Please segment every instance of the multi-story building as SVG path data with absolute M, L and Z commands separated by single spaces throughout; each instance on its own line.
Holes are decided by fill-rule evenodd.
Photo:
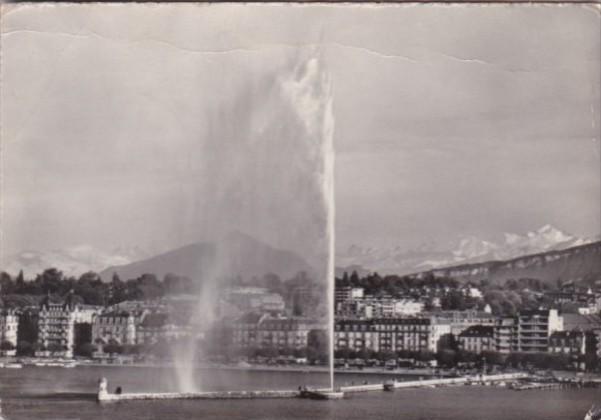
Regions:
M 362 315 L 366 318 L 378 318 L 393 317 L 395 314 L 395 299 L 389 296 L 376 296 L 368 295 L 359 300 L 362 310 Z
M 512 317 L 508 317 L 506 318 L 498 318 L 495 323 L 494 330 L 495 350 L 500 353 L 511 353 L 517 344 L 516 331 L 516 319 Z
M 188 322 L 182 322 L 171 314 L 159 312 L 145 314 L 142 319 L 137 328 L 137 344 L 153 344 L 161 340 L 166 341 L 177 340 L 182 338 L 191 337 L 193 334 L 193 328 Z
M 97 346 L 102 347 L 107 344 L 131 345 L 136 344 L 136 323 L 139 318 L 134 312 L 124 311 L 111 311 L 100 314 L 94 316 L 92 324 L 92 342 Z
M 377 347 L 377 334 L 373 325 L 373 320 L 361 319 L 342 319 L 336 320 L 335 327 L 334 338 L 335 350 L 346 349 L 357 351 L 365 349 L 373 349 Z
M 568 357 L 572 366 L 583 371 L 587 368 L 587 359 L 582 357 L 585 355 L 595 355 L 597 351 L 598 343 L 597 337 L 594 331 L 570 330 L 572 331 L 559 331 L 553 332 L 549 338 L 549 352 L 555 354 L 562 354 Z
M 17 338 L 19 319 L 17 312 L 15 310 L 7 308 L 3 309 L 1 299 L 0 302 L 0 345 L 3 343 L 9 343 L 15 348 L 17 344 Z
M 349 287 L 336 287 L 335 292 L 335 303 L 347 302 L 355 299 L 359 299 L 364 297 L 364 289 L 359 287 L 353 287 L 347 286 Z
M 377 319 L 373 321 L 374 328 L 377 334 L 376 346 L 373 350 L 380 351 L 391 351 L 395 352 L 400 350 L 417 351 L 424 351 L 437 352 L 441 338 L 451 333 L 451 325 L 445 321 L 441 321 L 431 317 L 414 317 L 412 318 L 388 318 Z
M 479 354 L 485 351 L 492 351 L 496 350 L 496 346 L 494 334 L 495 330 L 494 326 L 488 326 L 476 325 L 468 328 L 459 334 L 458 339 L 459 348 L 469 352 Z
M 138 344 L 153 344 L 166 337 L 165 331 L 166 333 L 168 322 L 168 313 L 147 313 L 143 318 L 139 324 L 137 330 L 137 340 Z
M 278 317 L 265 314 L 251 314 L 243 316 L 232 324 L 232 332 L 233 344 L 238 347 L 243 348 L 255 347 L 260 348 L 299 349 L 305 348 L 308 344 L 309 333 L 313 330 L 325 330 L 326 328 L 324 324 L 313 319 L 301 317 Z
M 335 326 L 335 350 L 348 349 L 355 351 L 366 349 L 377 351 L 390 351 L 394 352 L 402 350 L 415 351 L 426 351 L 437 352 L 441 338 L 451 333 L 451 324 L 431 317 L 414 317 L 412 318 L 385 318 L 358 320 L 337 320 Z
M 533 310 L 520 311 L 517 317 L 516 336 L 514 351 L 523 352 L 547 352 L 549 343 L 549 338 L 554 331 L 563 331 L 563 321 L 556 309 L 537 309 Z
M 36 351 L 36 356 L 44 357 L 49 356 L 72 357 L 75 344 L 77 340 L 76 333 L 76 325 L 91 324 L 93 316 L 101 310 L 101 307 L 88 305 L 84 305 L 80 297 L 70 292 L 66 297 L 62 298 L 49 295 L 44 298 L 40 304 L 40 308 L 38 316 L 38 342 L 41 348 L 40 350 Z
M 232 342 L 236 347 L 243 348 L 259 347 L 258 332 L 259 323 L 269 315 L 265 314 L 253 313 L 248 313 L 237 319 L 232 325 Z
M 586 354 L 586 334 L 582 331 L 574 330 L 572 331 L 556 331 L 551 334 L 549 338 L 549 344 L 548 348 L 549 352 L 554 353 L 565 354 L 571 356 L 578 356 Z
M 131 345 L 146 345 L 153 344 L 161 340 L 167 341 L 192 336 L 192 326 L 186 322 L 175 322 L 175 317 L 165 312 L 156 312 L 147 310 L 135 311 L 123 311 L 113 310 L 95 316 L 92 326 L 93 343 L 98 346 L 100 351 L 106 344 Z
M 324 324 L 310 318 L 298 317 L 281 318 L 277 317 L 266 317 L 260 322 L 258 330 L 258 339 L 261 347 L 269 347 L 302 349 L 308 345 L 309 332 L 312 330 L 325 330 L 326 328 Z

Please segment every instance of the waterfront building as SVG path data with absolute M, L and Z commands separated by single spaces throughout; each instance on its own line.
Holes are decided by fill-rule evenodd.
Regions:
M 260 323 L 258 329 L 258 340 L 262 348 L 271 347 L 286 349 L 301 349 L 307 347 L 309 334 L 310 330 L 326 330 L 326 326 L 310 318 L 298 317 L 266 317 Z
M 450 324 L 432 317 L 413 317 L 411 318 L 346 319 L 337 320 L 335 326 L 335 350 L 348 349 L 354 351 L 359 351 L 365 349 L 376 351 L 390 351 L 394 352 L 403 350 L 414 351 L 426 351 L 437 352 L 441 338 L 450 334 L 451 329 Z
M 0 348 L 0 353 L 8 356 L 16 353 L 15 349 L 17 344 L 17 338 L 19 321 L 19 317 L 16 311 L 12 309 L 5 308 L 4 309 L 0 298 L 0 346 L 4 343 L 10 343 L 14 349 L 4 349 Z
M 451 334 L 451 326 L 448 322 L 431 317 L 413 317 L 411 318 L 374 319 L 373 324 L 376 334 L 376 345 L 374 350 L 379 351 L 390 351 L 394 352 L 402 350 L 413 351 L 426 351 L 435 352 L 439 349 L 440 339 Z
M 259 347 L 258 332 L 258 327 L 261 320 L 267 317 L 267 314 L 253 313 L 248 313 L 237 319 L 232 325 L 232 342 L 236 347 L 243 348 Z
M 355 351 L 359 351 L 365 349 L 375 350 L 377 347 L 377 335 L 373 324 L 373 320 L 361 319 L 336 319 L 335 326 L 334 336 L 335 350 L 347 349 Z
M 156 343 L 162 339 L 166 338 L 166 332 L 168 324 L 168 313 L 146 313 L 137 328 L 137 343 L 147 345 Z
M 583 370 L 587 369 L 585 355 L 596 355 L 598 346 L 598 338 L 594 331 L 570 330 L 572 331 L 557 331 L 551 334 L 549 338 L 549 352 L 555 354 L 562 354 L 568 356 L 572 365 L 578 369 Z
M 491 326 L 476 325 L 468 328 L 458 335 L 459 348 L 466 351 L 478 354 L 482 353 L 484 351 L 492 351 L 496 350 L 496 346 L 494 334 L 495 327 Z
M 102 347 L 107 344 L 132 345 L 136 343 L 136 317 L 133 312 L 115 310 L 99 314 L 94 316 L 92 324 L 92 342 L 99 347 L 99 351 L 102 351 Z
M 556 331 L 551 334 L 549 338 L 549 352 L 554 353 L 565 354 L 571 356 L 578 356 L 586 354 L 586 336 L 585 332 L 576 330 L 570 331 Z
M 52 356 L 69 358 L 73 356 L 73 352 L 75 344 L 78 340 L 76 326 L 83 325 L 91 325 L 93 316 L 101 310 L 101 307 L 82 304 L 83 300 L 78 296 L 70 292 L 67 296 L 63 298 L 51 295 L 46 296 L 41 302 L 38 317 L 38 343 L 41 348 L 36 352 L 36 356 L 41 357 L 47 357 Z
M 514 351 L 523 352 L 547 352 L 549 342 L 549 338 L 554 331 L 563 331 L 563 320 L 556 309 L 538 309 L 534 310 L 519 311 L 517 318 L 516 338 Z
M 274 316 L 267 314 L 249 313 L 235 321 L 232 326 L 232 340 L 234 345 L 240 348 L 268 348 L 291 349 L 302 349 L 308 346 L 309 333 L 314 330 L 326 330 L 326 326 L 322 323 L 314 319 L 302 317 L 292 317 Z
M 138 344 L 153 344 L 162 341 L 169 341 L 189 337 L 193 335 L 193 329 L 191 325 L 183 319 L 178 318 L 171 314 L 158 312 L 145 314 L 137 327 L 137 331 L 136 335 Z

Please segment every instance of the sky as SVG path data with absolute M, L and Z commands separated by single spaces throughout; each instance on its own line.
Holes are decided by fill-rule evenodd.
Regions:
M 303 62 L 315 55 L 331 86 L 331 102 L 334 125 L 336 246 L 414 247 L 425 241 L 444 242 L 465 234 L 491 238 L 506 232 L 523 233 L 548 223 L 577 236 L 595 236 L 601 231 L 600 74 L 600 9 L 584 5 L 252 5 L 134 4 L 130 5 L 2 5 L 1 132 L 2 151 L 2 257 L 28 249 L 58 249 L 84 244 L 104 249 L 138 246 L 152 254 L 204 239 L 214 225 L 237 227 L 276 245 L 310 254 L 316 232 L 306 235 L 307 230 L 324 228 L 324 210 L 318 190 L 322 168 L 314 159 L 315 148 L 298 144 L 299 127 L 289 122 L 302 117 L 279 90 L 288 81 L 302 90 Z M 299 95 L 300 104 L 317 116 L 331 105 L 311 92 Z M 233 201 L 222 192 L 238 188 Z

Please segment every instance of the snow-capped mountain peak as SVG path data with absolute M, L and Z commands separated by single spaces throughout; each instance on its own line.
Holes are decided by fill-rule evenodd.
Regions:
M 86 244 L 81 244 L 61 249 L 41 251 L 33 250 L 25 250 L 9 257 L 1 269 L 13 275 L 17 275 L 22 270 L 25 277 L 29 279 L 49 268 L 57 268 L 67 276 L 78 276 L 89 271 L 99 271 L 109 266 L 116 266 L 130 263 L 145 256 L 144 252 L 138 248 L 127 248 L 121 247 L 111 251 L 105 251 Z
M 554 249 L 563 249 L 572 246 L 581 245 L 592 241 L 584 238 L 577 238 L 560 230 L 552 225 L 547 224 L 536 230 L 528 232 L 524 235 L 512 233 L 505 233 L 504 236 L 505 241 L 501 249 L 502 251 L 500 256 L 504 258 L 509 258 L 530 253 L 536 253 Z
M 473 236 L 467 236 L 469 237 L 464 237 L 459 241 L 458 248 L 451 253 L 456 257 L 454 258 L 464 259 L 468 259 L 480 257 L 486 255 L 488 255 L 496 250 L 498 246 L 490 242 L 483 240 L 477 238 Z
M 475 236 L 462 236 L 446 249 L 435 248 L 431 246 L 422 246 L 409 250 L 403 250 L 399 246 L 387 249 L 363 248 L 358 245 L 351 246 L 347 251 L 337 254 L 337 263 L 340 267 L 355 265 L 361 266 L 369 270 L 385 273 L 406 274 L 430 269 L 495 260 L 505 260 L 553 250 L 560 250 L 593 242 L 599 239 L 591 238 L 582 238 L 566 233 L 550 224 L 546 224 L 541 227 L 522 234 L 508 232 L 503 234 L 499 241 L 484 240 Z

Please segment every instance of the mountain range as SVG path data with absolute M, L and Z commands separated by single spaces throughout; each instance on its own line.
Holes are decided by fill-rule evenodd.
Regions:
M 30 250 L 25 250 L 7 258 L 2 270 L 16 276 L 22 269 L 25 279 L 32 279 L 46 269 L 52 267 L 60 269 L 67 276 L 78 276 L 89 271 L 99 272 L 109 266 L 124 265 L 146 257 L 147 253 L 139 248 L 133 247 L 118 247 L 108 251 L 87 245 L 79 245 L 71 247 L 46 251 Z
M 291 278 L 299 272 L 303 271 L 312 276 L 316 271 L 304 259 L 292 252 L 275 248 L 246 234 L 239 232 L 233 232 L 215 241 L 209 241 L 190 244 L 162 254 L 127 264 L 111 266 L 99 273 L 103 280 L 110 280 L 115 273 L 122 279 L 129 279 L 138 277 L 146 273 L 153 273 L 160 279 L 169 273 L 194 279 L 201 280 L 208 278 L 228 278 L 240 276 L 246 280 L 255 276 L 260 277 L 268 273 L 276 274 L 283 279 Z
M 601 259 L 599 238 L 581 238 L 565 233 L 549 224 L 525 234 L 506 233 L 500 241 L 483 240 L 472 236 L 459 238 L 452 246 L 442 249 L 431 243 L 409 250 L 396 247 L 385 249 L 365 248 L 355 245 L 336 255 L 337 275 L 345 271 L 357 271 L 360 276 L 376 271 L 381 274 L 416 275 L 432 273 L 466 279 L 537 277 L 551 278 L 595 275 L 600 272 Z M 13 256 L 1 269 L 15 275 L 22 269 L 26 278 L 32 278 L 46 268 L 55 267 L 67 275 L 77 276 L 88 271 L 98 271 L 104 280 L 109 280 L 115 272 L 123 279 L 135 278 L 150 272 L 162 278 L 167 272 L 192 278 L 241 276 L 245 278 L 272 273 L 288 279 L 300 271 L 315 274 L 316 270 L 302 257 L 291 251 L 278 249 L 241 232 L 233 232 L 215 241 L 196 242 L 167 252 L 152 256 L 137 248 L 119 248 L 106 252 L 84 245 L 67 249 L 47 252 L 25 251 Z
M 568 281 L 576 281 L 583 280 L 590 284 L 592 282 L 601 282 L 601 240 L 583 245 L 579 245 L 564 249 L 554 250 L 522 256 L 505 260 L 495 260 L 476 263 L 454 265 L 450 267 L 438 268 L 414 274 L 411 277 L 423 277 L 428 274 L 432 274 L 437 277 L 451 277 L 461 281 L 475 281 L 486 280 L 503 286 L 506 280 L 511 279 L 515 280 L 529 278 L 539 279 L 544 283 L 556 285 Z
M 472 236 L 463 236 L 449 246 L 444 248 L 431 243 L 426 244 L 414 249 L 407 250 L 400 247 L 386 248 L 366 248 L 356 245 L 351 245 L 347 250 L 337 253 L 336 260 L 339 270 L 346 270 L 359 267 L 369 271 L 375 271 L 382 274 L 397 274 L 401 275 L 460 265 L 473 264 L 488 261 L 502 261 L 545 252 L 562 250 L 592 243 L 600 238 L 583 238 L 568 234 L 550 225 L 545 225 L 538 229 L 522 234 L 504 233 L 502 239 L 497 242 L 482 239 Z

